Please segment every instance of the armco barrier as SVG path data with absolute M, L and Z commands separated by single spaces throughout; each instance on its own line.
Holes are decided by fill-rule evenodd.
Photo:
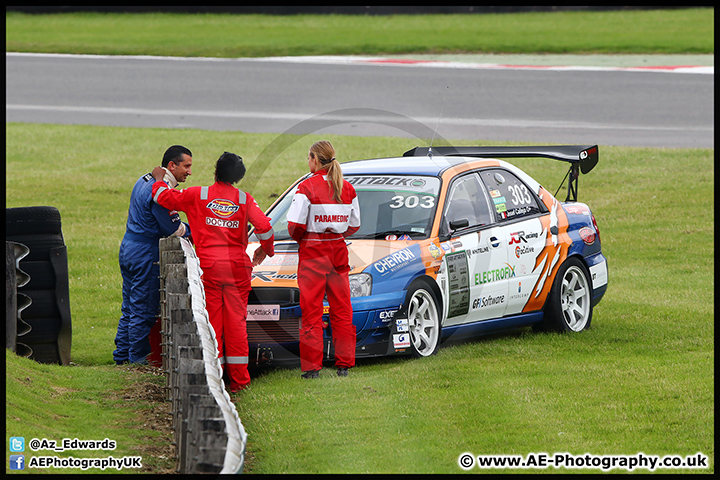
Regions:
M 161 323 L 163 369 L 166 379 L 167 399 L 172 405 L 173 432 L 178 474 L 207 473 L 242 473 L 247 436 L 234 405 L 225 389 L 222 368 L 218 359 L 217 342 L 205 308 L 205 297 L 198 257 L 188 240 L 170 237 L 160 241 Z

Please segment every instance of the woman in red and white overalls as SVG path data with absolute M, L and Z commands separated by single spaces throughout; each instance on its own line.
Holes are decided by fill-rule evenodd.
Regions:
M 360 224 L 360 215 L 357 197 L 353 186 L 343 179 L 341 168 L 335 157 L 335 151 L 329 141 L 319 141 L 311 147 L 308 156 L 308 165 L 313 175 L 299 184 L 287 216 L 289 233 L 299 244 L 298 282 L 302 315 L 300 330 L 300 353 L 303 378 L 317 378 L 322 367 L 323 349 L 322 341 L 323 335 L 323 298 L 326 293 L 329 305 L 330 323 L 335 351 L 337 375 L 347 376 L 347 369 L 355 365 L 356 329 L 352 322 L 352 307 L 350 297 L 348 251 L 344 238 L 358 231 Z
M 230 391 L 235 392 L 245 388 L 251 382 L 247 367 L 249 351 L 246 326 L 248 296 L 251 289 L 252 266 L 259 264 L 267 255 L 274 256 L 274 233 L 269 221 L 250 194 L 235 188 L 232 184 L 243 178 L 246 169 L 240 156 L 226 152 L 216 161 L 215 182 L 212 186 L 197 186 L 178 191 L 171 189 L 163 182 L 153 183 L 153 200 L 165 208 L 186 212 L 200 264 L 209 320 L 215 332 L 220 361 L 230 380 Z M 248 222 L 253 225 L 261 244 L 251 261 L 246 251 L 248 243 Z

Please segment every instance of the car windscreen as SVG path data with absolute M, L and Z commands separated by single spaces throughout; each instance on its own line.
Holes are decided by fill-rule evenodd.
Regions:
M 347 175 L 346 180 L 354 186 L 359 200 L 361 219 L 361 228 L 350 238 L 383 238 L 390 236 L 418 239 L 429 237 L 436 208 L 441 181 L 436 177 L 405 175 Z
M 418 239 L 429 237 L 436 208 L 441 181 L 436 177 L 405 175 L 347 175 L 343 177 L 356 189 L 361 217 L 361 228 L 350 238 L 383 238 L 390 236 Z M 296 189 L 291 189 L 267 214 L 271 219 L 276 241 L 284 241 L 291 240 L 286 216 Z M 258 241 L 253 234 L 249 241 Z

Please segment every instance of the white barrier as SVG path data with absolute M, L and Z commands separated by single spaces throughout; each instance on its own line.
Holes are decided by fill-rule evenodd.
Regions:
M 223 469 L 220 473 L 237 473 L 242 472 L 247 436 L 236 409 L 224 387 L 222 368 L 218 358 L 218 346 L 214 331 L 209 321 L 208 314 L 205 307 L 205 293 L 201 278 L 202 273 L 198 258 L 191 244 L 186 239 L 179 239 L 185 258 L 188 275 L 189 292 L 191 296 L 193 318 L 197 326 L 202 343 L 203 359 L 205 363 L 205 370 L 210 390 L 222 412 L 227 427 L 228 441 Z

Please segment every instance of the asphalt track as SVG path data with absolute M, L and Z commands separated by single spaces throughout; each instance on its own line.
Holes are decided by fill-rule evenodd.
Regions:
M 202 129 L 271 133 L 332 133 L 348 135 L 417 137 L 419 145 L 452 139 L 689 148 L 714 148 L 714 59 L 713 55 L 681 56 L 503 56 L 295 57 L 250 59 L 218 59 L 10 54 L 6 54 L 6 122 L 19 122 Z

